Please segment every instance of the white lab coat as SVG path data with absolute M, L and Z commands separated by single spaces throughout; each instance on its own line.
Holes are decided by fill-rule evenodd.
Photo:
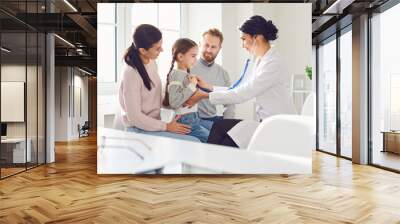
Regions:
M 275 47 L 271 47 L 263 56 L 255 61 L 252 72 L 251 77 L 237 87 L 231 90 L 219 90 L 209 93 L 209 99 L 212 104 L 239 104 L 255 98 L 256 112 L 256 120 L 264 119 L 270 116 L 278 114 L 295 114 L 296 112 L 294 105 L 290 88 L 290 84 L 291 76 L 286 70 Z M 251 121 L 242 121 L 232 128 L 228 133 L 240 148 L 246 148 L 257 126 Z

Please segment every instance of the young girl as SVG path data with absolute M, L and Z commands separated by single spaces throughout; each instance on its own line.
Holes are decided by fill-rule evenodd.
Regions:
M 190 74 L 190 68 L 196 63 L 198 51 L 197 43 L 187 38 L 180 38 L 174 44 L 172 50 L 172 61 L 170 70 L 167 76 L 167 84 L 165 97 L 163 102 L 164 106 L 169 106 L 174 109 L 176 114 L 181 116 L 178 120 L 178 122 L 192 126 L 189 135 L 196 137 L 202 142 L 207 142 L 210 130 L 201 125 L 197 110 L 197 104 L 190 108 L 182 105 L 197 91 L 197 78 Z M 177 62 L 177 69 L 174 69 L 175 62 Z

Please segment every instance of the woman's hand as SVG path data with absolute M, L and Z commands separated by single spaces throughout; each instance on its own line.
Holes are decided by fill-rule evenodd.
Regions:
M 208 98 L 209 94 L 200 90 L 197 90 L 184 104 L 184 106 L 188 106 L 189 108 L 196 104 L 199 101 L 203 99 L 204 99 Z
M 187 125 L 177 122 L 177 120 L 182 116 L 180 115 L 179 115 L 175 117 L 171 122 L 167 123 L 167 131 L 179 134 L 183 134 L 184 135 L 190 133 L 191 129 L 191 126 Z
M 213 86 L 206 82 L 205 80 L 198 76 L 196 76 L 198 83 L 197 81 L 197 85 L 201 87 L 202 88 L 210 90 L 208 91 L 213 91 Z
M 194 75 L 189 75 L 188 77 L 190 82 L 194 84 L 196 86 L 198 84 L 198 80 L 196 76 Z

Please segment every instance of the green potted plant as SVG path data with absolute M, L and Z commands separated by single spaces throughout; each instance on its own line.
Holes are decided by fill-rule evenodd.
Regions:
M 306 66 L 305 71 L 306 76 L 311 80 L 312 80 L 312 67 L 310 66 Z

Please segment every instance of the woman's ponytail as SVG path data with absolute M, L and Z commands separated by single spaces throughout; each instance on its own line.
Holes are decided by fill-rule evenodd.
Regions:
M 244 33 L 248 34 L 253 36 L 259 34 L 263 35 L 264 39 L 267 41 L 271 41 L 276 40 L 278 36 L 277 37 L 278 30 L 271 20 L 266 20 L 264 17 L 257 15 L 251 17 L 243 23 L 239 29 L 240 30 Z
M 271 20 L 268 20 L 264 25 L 264 30 L 263 35 L 266 40 L 272 41 L 277 39 L 277 36 L 278 30 L 274 24 L 273 24 Z
M 141 59 L 139 55 L 139 52 L 133 42 L 132 45 L 128 48 L 127 52 L 124 57 L 125 62 L 129 65 L 137 70 L 141 77 L 146 88 L 150 91 L 152 87 L 152 85 L 151 87 L 152 82 L 147 72 Z
M 128 49 L 124 56 L 124 61 L 130 66 L 137 70 L 142 79 L 145 86 L 149 91 L 152 89 L 152 82 L 146 70 L 142 60 L 140 56 L 139 48 L 142 48 L 146 50 L 150 49 L 155 43 L 159 42 L 162 38 L 162 34 L 158 28 L 149 24 L 142 24 L 137 27 L 134 32 L 132 45 Z

